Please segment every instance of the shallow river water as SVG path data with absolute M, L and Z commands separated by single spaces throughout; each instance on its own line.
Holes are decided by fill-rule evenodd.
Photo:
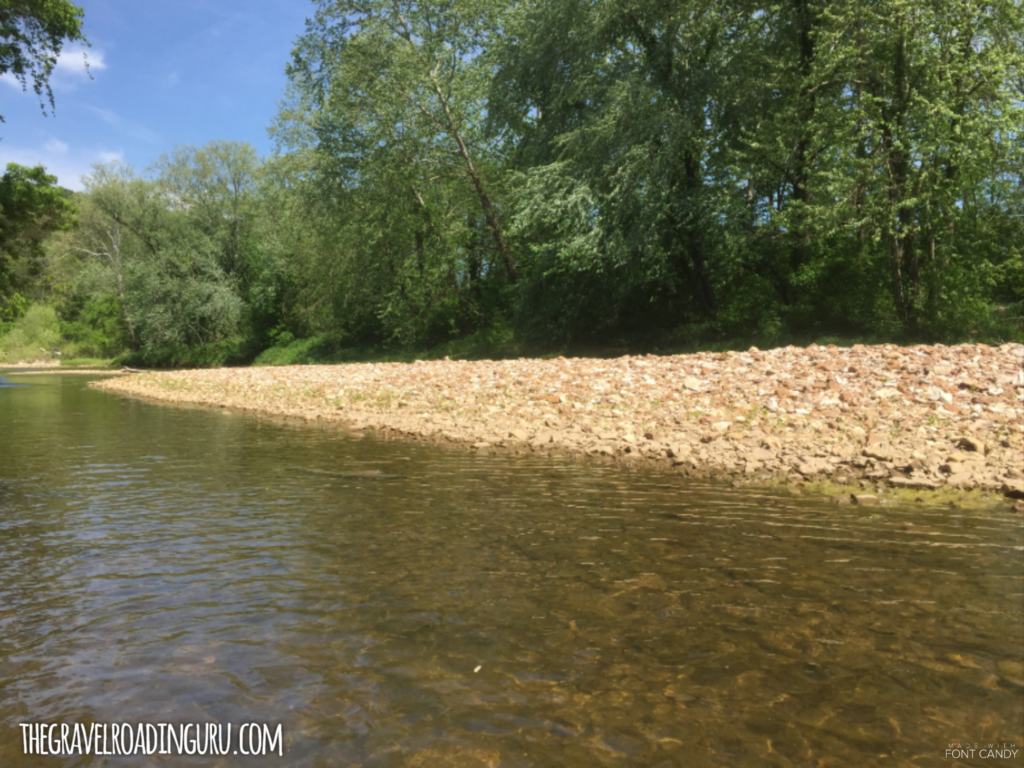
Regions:
M 838 507 L 783 491 L 736 489 L 596 465 L 449 451 L 225 412 L 160 406 L 89 390 L 83 377 L 7 375 L 18 387 L 0 389 L 0 765 L 575 766 L 719 766 L 1024 765 L 1024 530 L 1021 519 L 998 507 L 982 512 L 930 506 Z M 42 757 L 24 754 L 25 723 L 214 724 L 240 724 L 281 725 L 283 756 L 145 756 Z M 976 750 L 972 760 L 945 756 L 956 744 Z M 980 758 L 990 744 L 1016 756 Z

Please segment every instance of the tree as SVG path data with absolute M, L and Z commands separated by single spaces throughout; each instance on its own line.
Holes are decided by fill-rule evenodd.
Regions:
M 83 9 L 65 0 L 0 0 L 0 75 L 11 72 L 25 90 L 30 80 L 45 115 L 46 102 L 54 109 L 54 99 L 49 80 L 65 41 L 89 44 L 82 31 Z
M 859 221 L 885 249 L 877 255 L 888 268 L 890 293 L 898 319 L 906 328 L 937 319 L 939 311 L 956 309 L 944 300 L 956 283 L 972 272 L 975 280 L 996 266 L 960 235 L 973 217 L 985 209 L 985 191 L 994 192 L 1012 175 L 1019 177 L 1022 161 L 1020 131 L 1024 121 L 1024 107 L 1013 79 L 1024 67 L 1019 31 L 1024 27 L 1024 6 L 1015 1 L 948 0 L 921 5 L 905 0 L 887 0 L 878 3 L 845 5 L 833 11 L 832 34 L 824 38 L 851 86 L 844 92 L 846 142 L 859 148 L 858 154 L 834 169 L 831 189 L 845 200 L 857 199 Z
M 0 180 L 0 307 L 7 307 L 10 302 L 19 303 L 17 291 L 22 290 L 40 272 L 44 242 L 52 233 L 72 227 L 76 222 L 77 208 L 70 199 L 70 193 L 56 185 L 57 177 L 46 174 L 43 166 L 28 168 L 10 162 Z
M 401 2 L 323 2 L 296 47 L 290 71 L 292 99 L 278 124 L 279 136 L 288 138 L 288 149 L 311 152 L 307 188 L 320 211 L 330 208 L 338 246 L 330 260 L 337 281 L 343 269 L 347 280 L 335 301 L 342 323 L 373 316 L 384 335 L 443 336 L 477 325 L 500 300 L 494 296 L 517 280 L 518 262 L 506 232 L 505 191 L 497 142 L 488 139 L 483 130 L 490 70 L 486 52 L 500 31 L 507 4 L 493 0 Z
M 683 2 L 553 0 L 532 5 L 511 27 L 502 47 L 489 110 L 492 124 L 514 138 L 514 155 L 525 175 L 517 207 L 517 230 L 541 258 L 532 273 L 537 281 L 589 273 L 599 291 L 583 304 L 627 303 L 645 309 L 634 312 L 638 324 L 650 324 L 651 304 L 661 304 L 677 323 L 689 319 L 713 319 L 719 311 L 722 276 L 720 218 L 724 185 L 719 157 L 720 123 L 734 95 L 724 88 L 729 61 L 726 47 L 735 26 L 741 23 L 741 7 L 698 0 Z M 559 215 L 567 203 L 577 211 L 573 216 Z M 589 316 L 578 325 L 594 328 Z M 615 317 L 605 308 L 604 318 Z
M 202 147 L 178 147 L 169 155 L 162 156 L 155 166 L 158 175 L 158 186 L 165 195 L 191 217 L 202 231 L 220 243 L 224 270 L 229 274 L 245 272 L 246 222 L 255 191 L 256 179 L 260 164 L 254 148 L 246 142 L 213 141 Z
M 82 226 L 63 240 L 58 247 L 80 260 L 79 290 L 87 295 L 79 296 L 79 316 L 105 308 L 119 310 L 132 347 L 144 360 L 153 363 L 193 363 L 207 359 L 204 349 L 233 352 L 242 328 L 245 305 L 238 289 L 238 280 L 224 269 L 224 243 L 218 232 L 206 231 L 202 216 L 193 216 L 187 205 L 158 182 L 136 177 L 129 166 L 117 163 L 94 166 L 94 173 L 85 179 L 86 198 L 83 204 Z
M 133 351 L 138 350 L 138 341 L 133 321 L 129 310 L 126 282 L 130 265 L 139 260 L 143 247 L 142 240 L 124 223 L 131 218 L 130 208 L 134 197 L 133 188 L 145 183 L 135 177 L 131 166 L 116 162 L 106 165 L 94 165 L 94 173 L 84 179 L 86 192 L 80 217 L 80 226 L 73 239 L 72 251 L 76 255 L 98 260 L 111 280 L 105 281 L 111 285 Z

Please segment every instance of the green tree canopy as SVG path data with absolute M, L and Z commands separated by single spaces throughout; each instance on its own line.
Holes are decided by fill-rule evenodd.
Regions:
M 75 224 L 77 208 L 71 200 L 71 193 L 56 185 L 56 177 L 47 174 L 42 166 L 28 168 L 10 162 L 0 180 L 0 307 L 7 305 L 24 285 L 39 273 L 45 240 L 52 233 L 69 228 Z
M 53 109 L 54 100 L 49 80 L 65 41 L 70 42 L 79 41 L 89 45 L 81 29 L 84 15 L 83 9 L 65 0 L 0 0 L 0 75 L 11 72 L 25 89 L 30 81 L 44 111 L 47 101 Z

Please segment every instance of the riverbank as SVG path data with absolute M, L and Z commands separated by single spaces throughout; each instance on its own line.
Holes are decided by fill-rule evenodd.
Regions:
M 880 494 L 901 491 L 923 494 L 946 491 L 1002 495 L 1024 512 L 1024 344 L 1006 344 L 999 347 L 971 344 L 952 346 L 833 346 L 665 356 L 492 361 L 451 361 L 216 369 L 146 373 L 91 383 L 95 388 L 168 402 L 232 408 L 278 416 L 335 421 L 387 435 L 466 445 L 476 449 L 563 453 L 631 464 L 645 463 L 688 475 L 768 483 L 831 483 L 852 490 L 838 498 L 874 504 Z
M 0 364 L 0 373 L 23 376 L 28 375 L 77 375 L 96 376 L 100 375 L 113 376 L 127 375 L 128 371 L 122 370 L 99 368 L 74 368 L 53 366 L 35 367 L 11 367 Z
M 9 373 L 21 375 L 36 374 L 53 374 L 108 375 L 118 375 L 128 372 L 128 369 L 110 367 L 110 361 L 97 359 L 83 358 L 75 360 L 66 360 L 62 361 L 49 359 L 30 362 L 22 361 L 11 363 L 0 362 L 0 373 Z

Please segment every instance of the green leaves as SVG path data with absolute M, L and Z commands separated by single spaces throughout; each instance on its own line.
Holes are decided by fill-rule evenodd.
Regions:
M 81 28 L 84 11 L 66 0 L 4 0 L 0 5 L 0 74 L 11 73 L 25 89 L 30 81 L 45 114 L 45 102 L 54 108 L 54 101 L 49 79 L 65 41 L 71 42 L 80 41 L 88 45 Z
M 694 0 L 550 0 L 508 3 L 495 0 L 323 0 L 294 48 L 285 100 L 271 130 L 279 151 L 262 161 L 247 144 L 226 141 L 171 151 L 142 179 L 123 166 L 98 167 L 89 182 L 75 231 L 67 201 L 40 169 L 15 172 L 3 200 L 5 318 L 17 315 L 43 259 L 64 320 L 98 327 L 120 312 L 130 344 L 154 360 L 216 360 L 246 339 L 251 353 L 277 340 L 318 336 L 343 345 L 424 347 L 491 328 L 508 329 L 539 343 L 746 339 L 759 344 L 826 335 L 947 339 L 1020 337 L 1024 313 L 1024 140 L 1024 6 L 1014 0 L 910 2 Z
M 71 228 L 76 222 L 77 207 L 70 201 L 70 193 L 56 185 L 57 178 L 47 174 L 42 166 L 28 168 L 10 162 L 0 180 L 0 312 L 11 315 L 9 304 L 19 290 L 25 291 L 38 276 L 42 267 L 43 243 L 53 233 Z
M 320 288 L 318 302 L 331 301 L 334 326 L 364 337 L 421 344 L 472 331 L 494 310 L 495 287 L 516 281 L 519 259 L 507 237 L 508 216 L 499 146 L 483 131 L 491 69 L 487 52 L 501 29 L 507 4 L 492 0 L 454 3 L 438 0 L 423 3 L 371 1 L 367 2 L 323 2 L 296 46 L 289 71 L 292 97 L 274 128 L 286 148 L 306 154 L 308 171 L 300 186 L 314 231 L 330 233 L 330 244 L 310 256 L 314 275 L 331 274 L 331 283 Z

